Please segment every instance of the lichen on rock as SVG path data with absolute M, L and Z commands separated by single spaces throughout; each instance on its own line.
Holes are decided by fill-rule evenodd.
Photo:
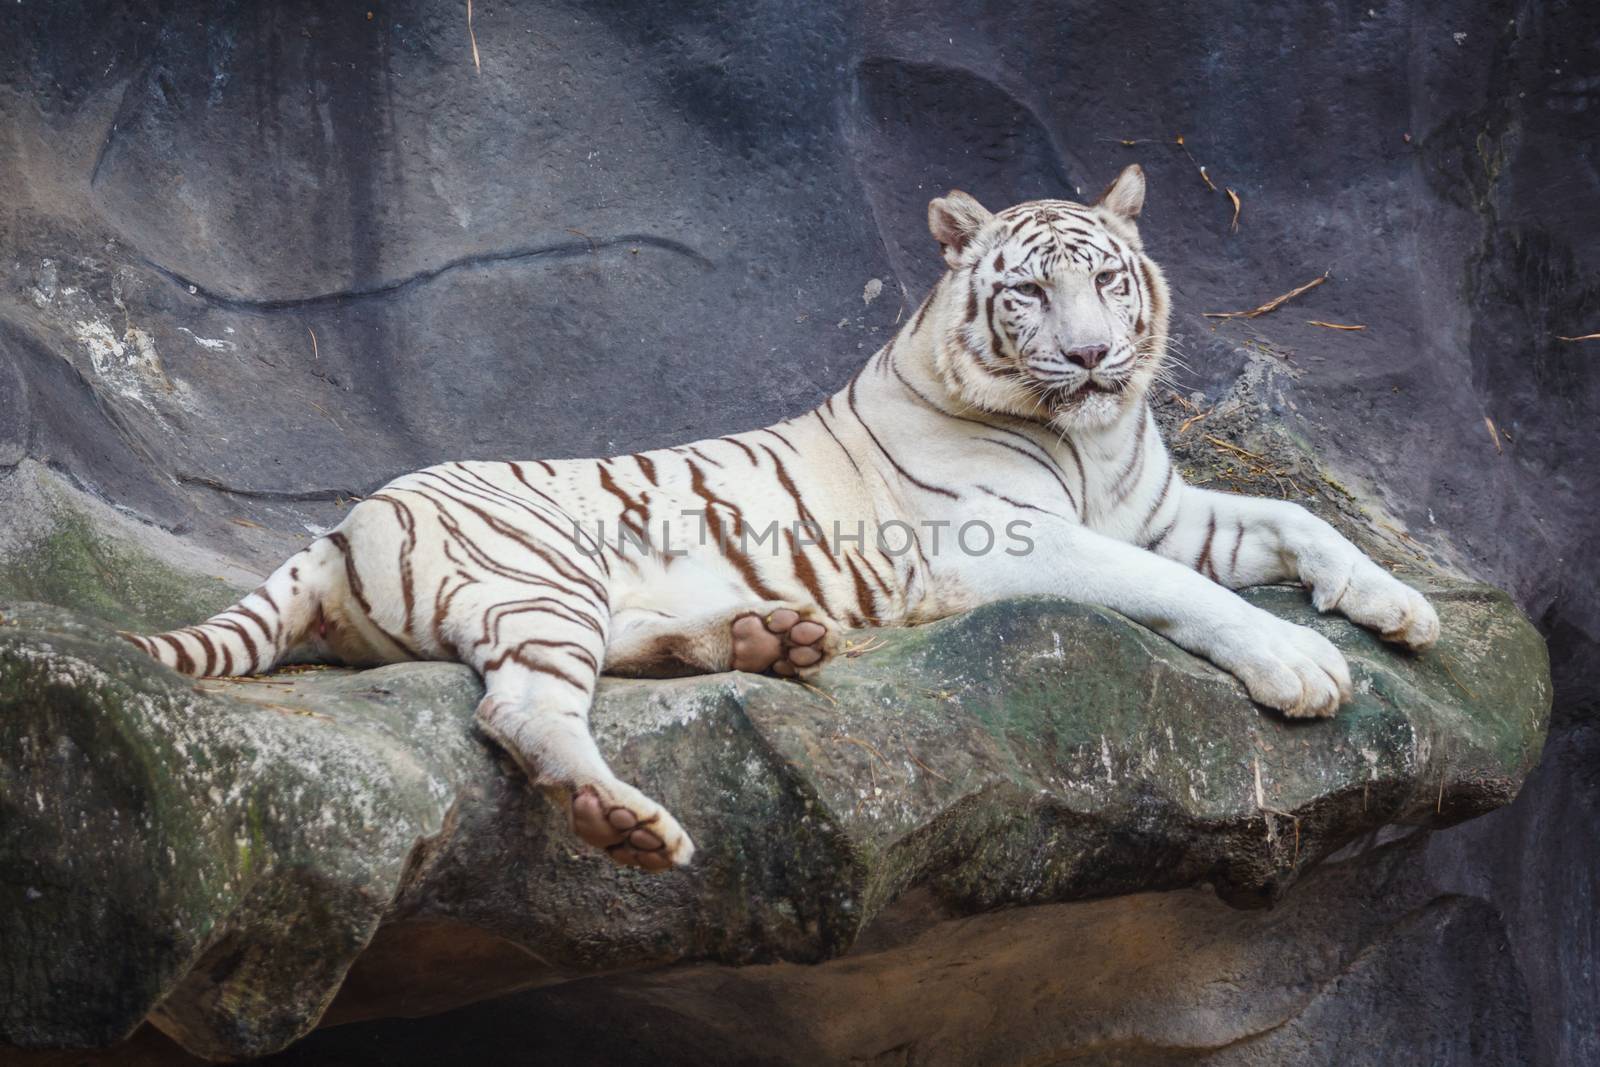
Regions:
M 1292 723 L 1260 711 L 1229 676 L 1108 610 L 1043 597 L 1005 602 L 916 629 L 864 633 L 811 687 L 737 673 L 661 682 L 606 680 L 593 713 L 595 733 L 613 767 L 670 806 L 703 846 L 693 868 L 654 877 L 618 868 L 578 846 L 561 817 L 470 725 L 481 686 L 463 665 L 410 663 L 369 671 L 303 670 L 261 681 L 190 681 L 145 659 L 97 620 L 56 607 L 0 602 L 0 899 L 0 1039 L 22 1046 L 112 1043 L 147 1018 L 197 1055 L 234 1059 L 280 1049 L 316 1025 L 369 945 L 493 942 L 524 951 L 493 983 L 455 982 L 472 996 L 641 967 L 692 962 L 824 961 L 867 947 L 906 900 L 928 901 L 939 917 L 1204 884 L 1235 905 L 1270 904 L 1329 853 L 1389 822 L 1441 826 L 1508 803 L 1538 756 L 1551 696 L 1543 641 L 1504 595 L 1478 585 L 1439 581 L 1428 590 L 1445 624 L 1439 647 L 1419 657 L 1396 652 L 1341 619 L 1316 616 L 1298 588 L 1249 590 L 1254 603 L 1327 634 L 1351 659 L 1357 696 L 1334 720 Z M 341 1016 L 384 1014 L 383 977 L 363 972 L 364 1002 Z

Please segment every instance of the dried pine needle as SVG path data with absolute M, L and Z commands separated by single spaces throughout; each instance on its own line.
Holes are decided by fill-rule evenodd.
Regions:
M 1257 462 L 1266 463 L 1265 457 L 1211 435 L 1207 434 L 1203 438 L 1215 447 L 1219 448 Z
M 1497 453 L 1503 454 L 1503 449 L 1500 442 L 1500 436 L 1493 419 L 1486 415 L 1484 421 L 1496 449 Z
M 1188 148 L 1183 135 L 1179 134 L 1174 138 L 1174 142 L 1184 153 L 1192 164 L 1196 166 L 1200 176 L 1208 188 L 1213 192 L 1217 191 L 1217 187 L 1207 173 L 1205 166 L 1200 165 Z
M 1180 148 L 1192 164 L 1196 166 L 1200 177 L 1209 190 L 1213 192 L 1221 191 L 1210 176 L 1206 165 L 1201 165 L 1187 147 L 1184 135 L 1178 134 L 1170 142 L 1160 141 L 1154 138 L 1100 138 L 1104 141 L 1118 144 L 1124 147 L 1133 147 L 1145 144 L 1169 143 Z M 1239 207 L 1239 198 L 1229 189 L 1228 193 L 1235 206 L 1233 229 L 1237 230 Z
M 1196 424 L 1202 421 L 1210 415 L 1215 409 L 1213 408 L 1193 415 L 1183 421 L 1180 425 L 1178 431 L 1178 435 L 1183 435 Z
M 472 0 L 466 0 L 466 13 L 472 56 L 476 71 L 481 75 L 481 64 L 478 46 L 473 25 L 473 15 Z
M 842 742 L 855 745 L 865 750 L 873 755 L 887 767 L 893 770 L 893 766 L 881 750 L 869 742 L 843 734 L 837 734 L 831 740 L 836 743 Z
M 1225 190 L 1233 206 L 1233 214 L 1230 226 L 1230 232 L 1238 233 L 1242 202 L 1236 192 L 1231 187 Z
M 569 227 L 566 232 L 583 238 L 588 244 L 590 253 L 593 255 L 598 255 L 598 248 L 595 239 L 589 234 L 579 229 Z
M 1439 661 L 1454 684 L 1458 687 L 1471 699 L 1477 700 L 1476 694 L 1461 681 L 1452 668 L 1448 659 L 1442 653 L 1434 652 L 1435 656 Z
M 799 684 L 808 691 L 827 700 L 830 705 L 837 708 L 837 701 L 831 694 L 812 684 L 799 679 Z
M 335 721 L 330 716 L 306 709 L 277 703 L 252 701 L 260 706 L 281 714 L 299 717 L 310 718 L 330 722 Z
M 877 650 L 888 644 L 875 635 L 859 645 L 849 641 L 846 642 L 844 653 L 847 658 L 855 658 Z
M 1323 275 L 1287 293 L 1281 295 L 1251 310 L 1219 313 L 1204 313 L 1205 317 L 1230 319 L 1235 318 L 1253 318 L 1272 312 L 1285 303 L 1326 282 L 1330 275 L 1327 271 Z
M 1209 434 L 1205 434 L 1201 437 L 1215 449 L 1237 458 L 1233 461 L 1243 469 L 1236 472 L 1232 465 L 1226 466 L 1221 473 L 1210 478 L 1208 485 L 1232 484 L 1239 492 L 1259 495 L 1259 487 L 1250 483 L 1244 477 L 1272 479 L 1282 499 L 1290 499 L 1291 490 L 1295 496 L 1304 497 L 1308 495 L 1295 479 L 1289 468 L 1276 465 L 1268 458 Z M 1192 479 L 1192 472 L 1185 471 L 1185 476 Z
M 1600 340 L 1600 332 L 1596 332 L 1577 336 L 1572 336 L 1556 335 L 1558 340 L 1566 342 L 1579 342 L 1593 340 Z
M 938 779 L 943 782 L 950 783 L 950 779 L 941 774 L 937 771 L 918 758 L 908 745 L 903 745 L 905 751 L 914 764 L 931 776 Z
M 1347 331 L 1361 331 L 1367 328 L 1364 324 L 1343 324 L 1335 323 L 1319 320 L 1306 320 L 1309 325 L 1336 330 Z
M 1377 524 L 1392 532 L 1401 538 L 1414 544 L 1421 544 L 1415 538 L 1406 531 L 1387 522 L 1381 519 L 1376 519 Z

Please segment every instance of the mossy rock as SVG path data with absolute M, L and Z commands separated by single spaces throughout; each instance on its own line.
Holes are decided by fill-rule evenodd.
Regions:
M 187 625 L 232 605 L 243 590 L 219 578 L 191 574 L 172 567 L 126 539 L 115 537 L 98 527 L 87 515 L 63 502 L 56 502 L 36 525 L 37 533 L 0 557 L 0 599 L 44 602 L 82 611 L 128 630 L 154 631 Z
M 1419 657 L 1397 652 L 1339 618 L 1316 616 L 1298 588 L 1250 590 L 1252 602 L 1325 633 L 1350 657 L 1357 697 L 1332 721 L 1290 723 L 1253 705 L 1233 679 L 1117 614 L 1048 598 L 1009 601 L 913 630 L 864 632 L 810 687 L 737 673 L 663 682 L 606 680 L 593 727 L 615 769 L 673 809 L 701 847 L 693 867 L 656 876 L 618 868 L 579 845 L 557 813 L 471 728 L 480 683 L 461 665 L 407 664 L 369 671 L 305 670 L 254 681 L 193 683 L 146 659 L 97 620 L 56 607 L 0 601 L 0 944 L 0 1040 L 30 1047 L 112 1043 L 148 1018 L 200 1056 L 231 1059 L 278 1050 L 317 1024 L 354 963 L 365 999 L 340 1017 L 428 1010 L 503 990 L 684 961 L 823 961 L 856 949 L 894 903 L 922 899 L 941 917 L 1207 883 L 1238 905 L 1270 904 L 1325 855 L 1388 822 L 1438 827 L 1508 803 L 1538 758 L 1551 698 L 1544 642 L 1504 595 L 1482 586 L 1441 582 L 1428 589 L 1445 625 L 1439 647 Z M 492 978 L 460 954 L 478 941 L 515 950 Z M 361 964 L 373 941 L 406 969 Z M 417 976 L 444 944 L 436 974 Z

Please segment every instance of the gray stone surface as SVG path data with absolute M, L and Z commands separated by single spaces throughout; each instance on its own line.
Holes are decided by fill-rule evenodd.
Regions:
M 0 605 L 0 869 L 8 873 L 0 924 L 3 1038 L 20 1045 L 79 1046 L 114 1043 L 146 1018 L 197 1056 L 229 1059 L 279 1050 L 315 1026 L 382 922 L 395 926 L 383 954 L 425 961 L 429 945 L 406 932 L 441 923 L 460 929 L 455 949 L 499 940 L 526 951 L 525 963 L 471 996 L 685 961 L 814 963 L 842 956 L 910 899 L 932 901 L 943 919 L 1061 901 L 1208 884 L 1235 905 L 1268 904 L 1326 854 L 1388 823 L 1443 826 L 1508 803 L 1539 756 L 1550 699 L 1544 642 L 1502 593 L 1447 584 L 1431 590 L 1445 624 L 1440 646 L 1421 658 L 1394 652 L 1342 620 L 1316 617 L 1299 589 L 1254 590 L 1257 603 L 1328 633 L 1352 659 L 1358 698 L 1334 720 L 1306 725 L 1261 714 L 1231 677 L 1103 609 L 1044 599 L 1003 603 L 921 628 L 869 634 L 810 686 L 738 674 L 668 682 L 608 681 L 596 706 L 595 731 L 615 768 L 673 809 L 702 845 L 694 868 L 657 877 L 614 867 L 576 842 L 558 810 L 527 790 L 470 728 L 481 685 L 466 666 L 427 664 L 195 683 L 148 661 L 94 619 L 26 602 Z M 371 986 L 343 1014 L 396 1015 L 421 996 L 451 997 L 449 958 L 426 982 L 393 983 L 388 1003 Z
M 882 1064 L 1067 1063 L 1092 1067 L 1263 1067 L 1435 1062 L 1523 1064 L 1537 1056 L 1528 997 L 1495 908 L 1473 897 L 1438 897 L 1422 876 L 1416 840 L 1376 847 L 1367 842 L 1314 871 L 1271 913 L 1232 911 L 1204 890 L 1135 895 L 1075 904 L 1041 905 L 930 925 L 925 901 L 907 901 L 892 941 L 813 968 L 782 964 L 734 969 L 702 965 L 553 986 L 429 1019 L 328 1028 L 264 1063 L 371 1065 L 444 1061 L 497 1062 L 535 1047 L 553 1059 L 614 1064 Z
M 1187 466 L 1215 485 L 1307 493 L 1363 524 L 1384 557 L 1472 573 L 1505 588 L 1550 639 L 1557 702 L 1547 756 L 1514 806 L 1418 843 L 1436 901 L 1470 898 L 1513 955 L 1541 1065 L 1600 1061 L 1600 979 L 1585 949 L 1600 940 L 1596 707 L 1600 704 L 1600 554 L 1593 502 L 1600 477 L 1600 343 L 1558 340 L 1600 330 L 1600 179 L 1596 165 L 1600 13 L 1571 0 L 1480 0 L 1441 6 L 1146 6 L 1093 2 L 976 11 L 952 0 L 878 4 L 475 3 L 476 69 L 461 4 L 31 1 L 0 9 L 0 592 L 88 609 L 119 625 L 139 617 L 178 624 L 339 517 L 339 498 L 434 458 L 605 453 L 753 426 L 803 409 L 841 382 L 917 300 L 935 268 L 920 215 L 928 197 L 958 184 L 992 203 L 1095 188 L 1133 159 L 1152 176 L 1145 234 L 1174 284 L 1182 388 L 1223 406 L 1180 441 Z M 1470 1003 L 1462 956 L 1394 955 L 1393 988 L 1434 989 L 1443 1015 Z M 1331 281 L 1271 316 L 1218 325 L 1200 313 L 1249 307 L 1327 270 Z M 1401 998 L 1349 999 L 1347 1024 L 1399 1026 L 1416 1016 Z M 119 548 L 126 540 L 217 585 L 163 578 Z M 1271 459 L 1228 467 L 1202 432 Z M 1244 203 L 1237 233 L 1226 197 L 1200 180 L 1198 167 Z M 90 524 L 74 533 L 52 517 L 63 501 Z M 1360 333 L 1321 330 L 1310 319 L 1366 324 Z M 1170 403 L 1160 413 L 1174 429 L 1193 414 Z

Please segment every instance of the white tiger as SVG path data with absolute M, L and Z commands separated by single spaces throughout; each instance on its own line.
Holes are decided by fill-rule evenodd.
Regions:
M 294 655 L 357 665 L 416 659 L 460 659 L 479 671 L 487 687 L 476 720 L 567 812 L 576 834 L 620 863 L 656 870 L 691 860 L 693 843 L 669 812 L 610 772 L 588 730 L 587 715 L 600 671 L 653 677 L 735 670 L 809 676 L 837 649 L 841 627 L 916 624 L 1009 596 L 1050 593 L 1108 606 L 1236 675 L 1256 701 L 1292 716 L 1330 716 L 1351 691 L 1344 658 L 1324 637 L 1255 608 L 1229 589 L 1295 578 L 1306 585 L 1318 610 L 1335 610 L 1413 650 L 1428 647 L 1440 632 L 1433 608 L 1309 512 L 1293 504 L 1187 487 L 1174 469 L 1144 399 L 1167 346 L 1168 288 L 1135 229 L 1146 181 L 1129 166 L 1092 207 L 1050 199 L 991 213 L 961 191 L 931 202 L 928 221 L 949 268 L 914 317 L 837 393 L 812 412 L 761 430 L 607 460 L 448 463 L 399 478 L 355 507 L 339 527 L 287 561 L 259 589 L 200 626 L 131 640 L 179 672 L 207 676 L 254 674 Z

